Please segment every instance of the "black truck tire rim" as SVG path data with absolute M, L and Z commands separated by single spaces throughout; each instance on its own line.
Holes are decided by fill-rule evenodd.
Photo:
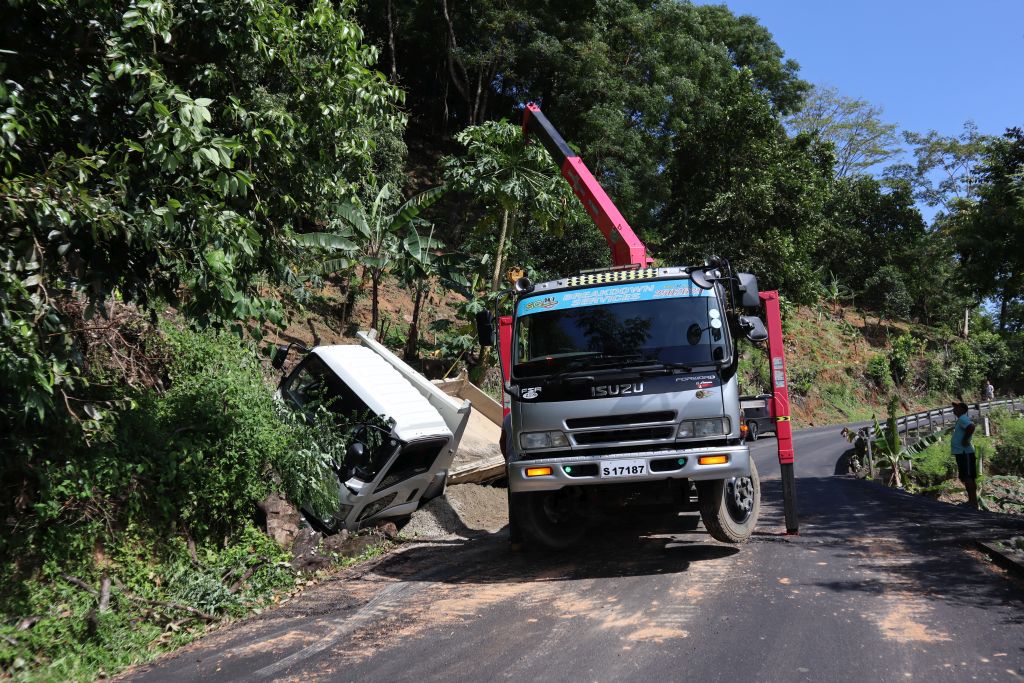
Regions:
M 752 479 L 748 477 L 734 477 L 726 482 L 725 493 L 725 502 L 731 518 L 735 523 L 742 524 L 750 517 L 754 504 L 754 491 Z

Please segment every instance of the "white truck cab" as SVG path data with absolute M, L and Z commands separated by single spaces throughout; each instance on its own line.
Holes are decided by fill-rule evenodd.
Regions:
M 376 341 L 371 333 L 359 332 L 360 345 L 316 346 L 281 382 L 277 396 L 298 409 L 314 397 L 329 400 L 331 410 L 348 415 L 371 414 L 393 421 L 390 432 L 350 444 L 344 463 L 337 468 L 340 506 L 331 519 L 323 519 L 303 508 L 308 520 L 324 530 L 354 529 L 380 519 L 404 517 L 415 511 L 420 504 L 443 494 L 448 472 L 469 419 L 471 408 L 469 401 L 459 401 L 447 395 Z

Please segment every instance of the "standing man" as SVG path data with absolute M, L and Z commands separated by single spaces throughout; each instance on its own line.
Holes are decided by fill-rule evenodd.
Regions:
M 957 418 L 952 435 L 951 446 L 952 453 L 956 460 L 959 476 L 966 489 L 968 497 L 967 505 L 973 508 L 978 508 L 977 485 L 977 466 L 974 446 L 971 440 L 976 427 L 969 417 L 967 405 L 961 402 L 954 402 L 952 406 L 953 412 Z
M 994 400 L 994 387 L 988 379 L 986 381 L 984 391 L 985 400 L 990 401 Z

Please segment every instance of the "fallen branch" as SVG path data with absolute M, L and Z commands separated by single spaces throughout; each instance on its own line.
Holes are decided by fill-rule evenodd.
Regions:
M 188 613 L 205 621 L 215 621 L 219 618 L 215 616 L 193 607 L 172 602 L 166 601 L 153 600 L 136 595 L 127 590 L 123 583 L 119 579 L 113 578 L 114 583 L 121 592 L 124 597 L 134 602 L 154 607 L 160 607 L 168 609 L 174 609 Z
M 101 582 L 98 610 L 101 613 L 109 611 L 109 607 L 111 587 L 111 577 L 104 572 Z
M 259 561 L 247 568 L 240 578 L 231 585 L 228 590 L 229 593 L 234 594 L 255 572 L 258 568 L 269 561 L 267 558 L 263 557 Z
M 94 596 L 98 596 L 97 591 L 88 584 L 80 579 L 70 575 L 63 573 L 59 576 L 69 583 L 85 591 Z

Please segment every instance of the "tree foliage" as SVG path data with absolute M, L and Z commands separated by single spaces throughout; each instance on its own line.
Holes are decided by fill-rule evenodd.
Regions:
M 295 239 L 302 246 L 329 250 L 334 256 L 321 263 L 320 268 L 324 275 L 348 270 L 360 264 L 371 279 L 371 327 L 379 330 L 379 288 L 384 276 L 399 263 L 411 269 L 427 264 L 430 259 L 430 253 L 441 245 L 430 237 L 417 233 L 417 226 L 425 222 L 419 218 L 422 211 L 438 200 L 446 188 L 436 188 L 420 193 L 393 210 L 389 210 L 394 189 L 386 183 L 377 193 L 368 209 L 357 200 L 336 205 L 337 217 L 330 222 L 331 231 L 297 235 Z
M 973 122 L 968 121 L 959 135 L 943 135 L 933 130 L 923 134 L 908 131 L 904 133 L 905 142 L 912 147 L 915 162 L 911 164 L 895 164 L 885 171 L 889 178 L 908 182 L 914 187 L 915 197 L 930 206 L 939 208 L 944 214 L 952 211 L 955 203 L 972 196 L 974 181 L 973 169 L 987 143 L 987 136 L 982 135 Z
M 1024 319 L 1015 316 L 1024 300 L 1024 132 L 1019 128 L 1010 128 L 1002 137 L 989 141 L 974 172 L 974 193 L 972 197 L 957 204 L 949 224 L 964 275 L 978 299 L 992 297 L 999 303 L 999 329 L 1013 328 L 1019 331 L 1024 327 Z
M 806 140 L 788 141 L 780 117 L 797 109 L 808 86 L 766 29 L 750 16 L 737 17 L 725 7 L 618 0 L 529 1 L 512 5 L 492 0 L 470 3 L 438 3 L 422 1 L 397 4 L 392 15 L 364 10 L 369 33 L 385 48 L 385 65 L 393 42 L 397 77 L 406 87 L 415 127 L 438 134 L 457 132 L 464 126 L 517 113 L 527 100 L 538 101 L 566 139 L 577 146 L 588 166 L 658 258 L 693 261 L 716 251 L 760 272 L 768 286 L 792 286 L 797 299 L 807 296 L 809 251 L 822 227 L 820 211 L 831 166 L 826 153 Z
M 901 150 L 901 143 L 896 124 L 885 123 L 882 119 L 883 109 L 864 100 L 843 95 L 834 87 L 815 86 L 808 95 L 801 109 L 786 119 L 787 126 L 796 133 L 809 133 L 833 144 L 835 152 L 835 175 L 841 179 L 864 171 L 894 158 Z
M 301 7 L 284 0 L 205 2 L 199 0 L 59 3 L 38 1 L 11 4 L 0 31 L 4 52 L 0 57 L 0 220 L 6 227 L 1 241 L 0 378 L 5 433 L 13 420 L 38 419 L 66 403 L 53 398 L 68 390 L 77 371 L 75 336 L 60 302 L 86 296 L 96 311 L 111 297 L 152 307 L 165 300 L 204 324 L 281 316 L 278 304 L 259 295 L 256 284 L 284 276 L 289 231 L 324 219 L 330 206 L 353 192 L 359 178 L 372 172 L 374 140 L 394 136 L 403 123 L 396 106 L 403 94 L 372 69 L 376 56 L 352 18 L 352 3 L 317 0 Z
M 441 161 L 446 183 L 454 190 L 466 193 L 482 212 L 482 219 L 476 228 L 490 235 L 497 235 L 491 281 L 491 291 L 496 291 L 502 278 L 506 243 L 514 239 L 520 224 L 532 223 L 543 229 L 549 226 L 559 231 L 566 220 L 579 220 L 580 209 L 568 185 L 560 176 L 548 152 L 538 144 L 525 144 L 521 130 L 509 122 L 490 122 L 467 128 L 456 136 L 456 141 L 465 146 L 465 156 L 449 156 Z

